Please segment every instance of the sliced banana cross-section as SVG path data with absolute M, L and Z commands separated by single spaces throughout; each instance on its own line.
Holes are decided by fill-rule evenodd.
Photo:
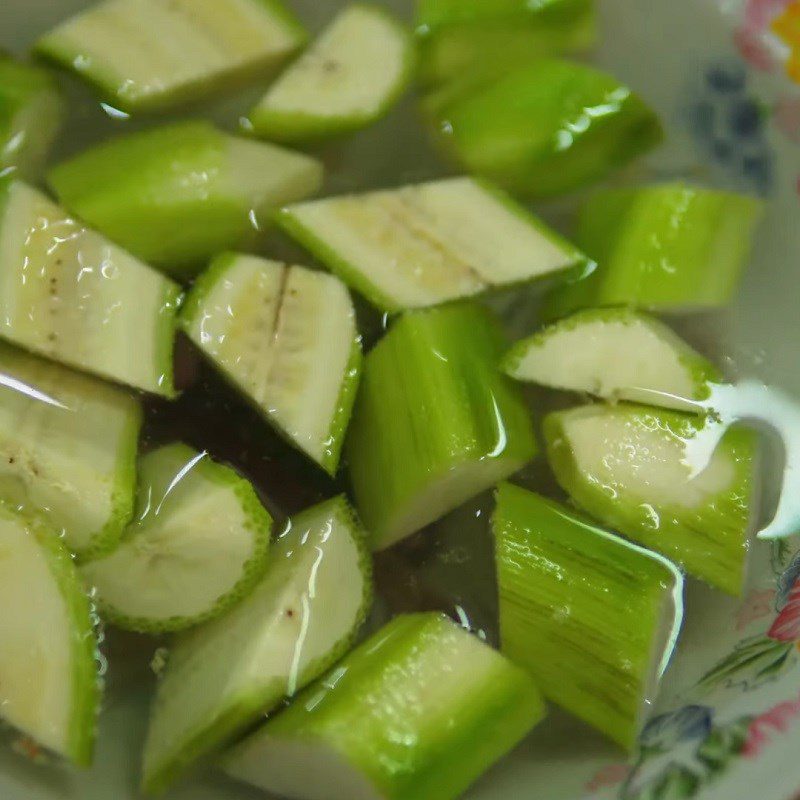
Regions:
M 180 287 L 67 213 L 44 194 L 21 181 L 0 184 L 0 328 L 0 336 L 31 351 L 73 367 L 144 391 L 167 396 L 173 396 L 173 352 L 176 313 L 181 294 Z
M 256 134 L 272 140 L 290 142 L 317 139 L 363 128 L 383 116 L 406 87 L 410 78 L 414 51 L 410 32 L 380 7 L 352 5 L 343 10 L 317 40 L 273 85 L 251 113 L 249 122 Z
M 82 565 L 81 572 L 88 586 L 92 587 L 103 615 L 122 628 L 148 633 L 182 630 L 217 617 L 248 594 L 262 576 L 267 563 L 271 520 L 250 483 L 231 469 L 178 442 L 152 451 L 140 459 L 140 479 L 137 518 L 115 550 Z
M 47 749 L 82 766 L 90 765 L 94 745 L 99 694 L 96 653 L 97 646 L 90 605 L 69 553 L 53 531 L 5 510 L 0 510 L 0 684 L 0 717 Z
M 298 514 L 274 544 L 268 571 L 251 594 L 224 616 L 184 635 L 173 647 L 154 702 L 145 748 L 143 785 L 146 792 L 163 791 L 194 763 L 218 750 L 325 671 L 349 649 L 371 603 L 371 565 L 359 525 L 344 497 L 338 497 Z
M 395 189 L 323 199 L 288 206 L 278 218 L 283 228 L 344 280 L 376 306 L 389 312 L 434 305 L 484 292 L 493 288 L 526 282 L 573 267 L 584 260 L 580 252 L 503 193 L 471 178 L 454 178 Z
M 188 300 L 183 316 L 183 327 L 191 339 L 222 373 L 298 448 L 329 472 L 335 472 L 351 411 L 360 370 L 361 352 L 353 305 L 346 287 L 336 278 L 328 274 L 247 255 L 229 254 L 219 257 L 197 283 Z
M 302 27 L 277 0 L 106 0 L 65 21 L 39 39 L 35 47 L 38 53 L 66 67 L 96 86 L 115 105 L 127 111 L 160 109 L 207 94 L 221 84 L 248 74 L 272 70 L 291 55 L 306 39 Z

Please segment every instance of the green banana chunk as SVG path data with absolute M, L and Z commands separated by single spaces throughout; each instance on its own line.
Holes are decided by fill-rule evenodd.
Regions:
M 137 517 L 122 541 L 112 552 L 82 564 L 81 573 L 104 616 L 120 628 L 148 633 L 183 630 L 218 617 L 249 594 L 264 574 L 267 563 L 272 521 L 251 484 L 229 468 L 184 445 L 172 443 L 149 453 L 140 459 Z
M 219 92 L 248 78 L 269 75 L 304 43 L 306 34 L 303 28 L 278 0 L 173 0 L 167 3 L 156 0 L 104 0 L 66 20 L 44 35 L 34 45 L 35 52 L 73 72 L 94 86 L 107 101 L 127 112 L 160 111 Z
M 499 75 L 520 64 L 525 64 L 539 58 L 588 49 L 596 39 L 596 10 L 594 0 L 542 0 L 533 3 L 528 0 L 418 0 L 416 16 L 417 32 L 420 43 L 420 80 L 426 85 L 438 85 L 460 79 L 465 72 L 484 71 Z
M 454 800 L 487 769 L 526 735 L 544 716 L 544 702 L 529 676 L 450 620 L 437 614 L 399 616 L 367 641 L 222 760 L 226 772 L 269 792 L 302 800 Z
M 497 491 L 493 523 L 499 591 L 502 650 L 513 661 L 528 669 L 546 696 L 630 750 L 635 744 L 661 677 L 674 649 L 682 623 L 683 599 L 683 576 L 669 560 L 599 529 L 550 500 L 510 484 L 501 484 Z
M 136 456 L 142 417 L 141 404 L 129 392 L 30 355 L 0 341 L 0 502 L 7 506 L 41 518 L 62 535 L 66 544 L 73 553 L 85 558 L 114 547 L 133 515 L 136 480 Z
M 48 750 L 82 767 L 88 767 L 92 761 L 100 696 L 98 645 L 91 606 L 69 552 L 52 528 L 0 508 L 0 608 L 0 717 Z
M 497 319 L 485 308 L 469 302 L 403 314 L 366 358 L 347 446 L 351 480 L 359 512 L 372 536 L 372 547 L 381 550 L 416 532 L 523 467 L 535 455 L 537 447 L 527 407 L 518 388 L 495 366 L 506 344 Z
M 679 183 L 671 183 L 636 189 L 612 190 L 598 193 L 585 203 L 579 215 L 577 236 L 580 244 L 598 265 L 552 291 L 545 299 L 543 315 L 549 319 L 563 316 L 583 307 L 621 305 L 667 312 L 705 310 L 727 305 L 733 297 L 750 251 L 753 233 L 762 213 L 762 202 L 747 196 L 701 188 Z
M 548 458 L 558 480 L 577 505 L 614 530 L 670 558 L 693 575 L 732 595 L 741 594 L 749 546 L 751 518 L 754 513 L 756 433 L 741 427 L 720 430 L 718 421 L 669 411 L 622 404 L 617 406 L 589 406 L 551 414 L 543 422 Z
M 0 181 L 0 291 L 0 337 L 54 361 L 151 393 L 169 397 L 175 396 L 173 361 L 175 317 L 181 297 L 180 287 L 69 215 L 45 195 L 21 181 Z
M 371 562 L 364 541 L 364 535 L 346 500 L 340 496 L 297 515 L 273 545 L 268 570 L 251 594 L 225 615 L 181 636 L 173 646 L 153 704 L 145 746 L 142 786 L 147 794 L 164 791 L 201 759 L 210 756 L 325 671 L 350 648 L 371 604 Z
M 322 185 L 323 167 L 316 159 L 267 143 L 260 143 L 224 134 L 206 121 L 181 122 L 118 137 L 94 147 L 53 168 L 47 176 L 51 186 L 66 207 L 134 255 L 182 280 L 190 279 L 219 251 L 257 244 L 277 207 L 312 196 Z
M 48 72 L 36 66 L 20 63 L 0 52 L 0 175 L 7 174 L 13 171 L 17 176 L 32 180 L 38 177 L 62 123 L 64 104 L 58 86 Z
M 587 309 L 566 318 L 515 344 L 503 359 L 502 366 L 505 372 L 518 380 L 554 388 L 589 394 L 611 401 L 624 400 L 684 411 L 705 412 L 714 386 L 722 383 L 722 375 L 709 361 L 695 351 L 664 324 L 652 317 L 623 308 Z
M 335 476 L 358 385 L 362 356 L 353 303 L 345 286 L 334 275 L 242 254 L 222 254 L 197 281 L 188 298 L 181 319 L 182 328 L 201 351 L 285 438 L 330 474 Z
M 466 176 L 362 194 L 328 198 L 293 205 L 283 209 L 277 220 L 284 230 L 380 310 L 392 313 L 406 309 L 427 307 L 513 285 L 535 281 L 586 263 L 586 259 L 576 248 L 501 191 L 486 183 Z
M 660 143 L 663 135 L 657 116 L 637 95 L 610 75 L 584 64 L 556 59 L 542 59 L 525 66 L 506 71 L 495 80 L 481 81 L 475 86 L 467 82 L 465 90 L 441 95 L 428 106 L 437 140 L 444 154 L 470 172 L 487 178 L 515 194 L 528 199 L 546 198 L 570 192 L 600 180 Z
M 410 83 L 414 65 L 414 48 L 410 32 L 382 7 L 354 4 L 345 7 L 311 46 L 279 77 L 251 112 L 246 127 L 260 137 L 283 142 L 308 142 L 353 132 L 366 127 L 385 116 Z

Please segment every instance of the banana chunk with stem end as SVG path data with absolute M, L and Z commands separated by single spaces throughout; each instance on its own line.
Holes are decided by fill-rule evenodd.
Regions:
M 163 792 L 199 760 L 214 753 L 330 667 L 350 648 L 372 602 L 371 564 L 360 526 L 344 497 L 337 497 L 295 516 L 272 547 L 268 571 L 250 595 L 223 616 L 181 636 L 172 649 L 154 700 L 144 751 L 143 790 L 149 793 Z
M 376 6 L 355 4 L 346 7 L 312 45 L 281 75 L 251 112 L 246 126 L 258 136 L 281 142 L 306 142 L 352 132 L 368 126 L 385 115 L 409 84 L 414 64 L 414 49 L 410 31 L 383 9 Z
M 241 254 L 224 254 L 215 260 L 190 293 L 181 318 L 182 327 L 192 341 L 221 372 L 289 442 L 331 474 L 335 474 L 356 393 L 362 358 L 354 308 L 346 287 L 336 278 L 326 273 Z
M 181 444 L 171 444 L 148 453 L 140 459 L 137 517 L 120 544 L 110 553 L 81 565 L 81 573 L 104 616 L 119 627 L 149 634 L 183 630 L 218 617 L 253 590 L 267 566 L 271 520 L 251 484 L 228 467 L 214 462 L 207 455 Z
M 271 792 L 300 800 L 454 800 L 542 720 L 545 710 L 541 697 L 529 675 L 443 615 L 433 613 L 398 616 L 225 757 L 222 764 L 229 774 Z

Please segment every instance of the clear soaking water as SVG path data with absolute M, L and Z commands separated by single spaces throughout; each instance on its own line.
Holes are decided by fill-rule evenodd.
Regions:
M 723 313 L 671 320 L 678 330 L 734 377 L 751 380 L 749 393 L 726 399 L 717 409 L 723 419 L 771 416 L 794 444 L 786 456 L 786 480 L 798 480 L 800 417 L 791 397 L 800 397 L 800 368 L 797 362 L 796 265 L 783 255 L 793 238 L 792 221 L 779 211 L 770 211 L 759 235 L 754 258 L 735 304 Z M 259 418 L 200 363 L 185 343 L 178 345 L 179 380 L 193 388 L 176 403 L 148 400 L 145 436 L 148 445 L 180 439 L 236 467 L 253 480 L 277 520 L 343 489 L 343 481 L 331 482 L 283 444 Z M 376 561 L 379 595 L 374 622 L 395 611 L 441 609 L 491 643 L 497 643 L 495 583 L 491 541 L 487 532 L 492 497 L 483 495 Z M 127 800 L 135 797 L 147 706 L 154 680 L 151 663 L 161 641 L 108 631 L 104 644 L 107 690 L 94 769 L 85 773 L 31 764 L 8 750 L 0 750 L 0 796 L 9 800 Z M 661 30 L 656 44 L 647 21 L 649 3 L 609 0 L 601 4 L 605 24 L 596 59 L 644 94 L 663 113 L 671 133 L 669 145 L 621 178 L 632 182 L 665 177 L 695 177 L 725 187 L 725 175 L 705 171 L 680 122 L 673 89 L 647 62 L 648 58 L 663 64 L 696 58 L 683 46 L 679 13 L 673 30 Z M 326 193 L 375 188 L 439 176 L 448 170 L 433 154 L 411 95 L 382 123 L 342 143 L 321 150 L 327 168 Z M 468 795 L 476 800 L 518 797 L 520 785 L 534 797 L 545 786 L 567 758 L 600 763 L 621 758 L 619 752 L 586 727 L 555 711 L 521 748 Z M 161 118 L 134 120 L 98 103 L 82 85 L 64 78 L 70 101 L 70 120 L 52 158 L 56 161 L 112 134 L 152 124 Z M 0 6 L 0 45 L 21 54 L 38 34 L 86 5 L 86 0 L 4 0 Z M 264 795 L 210 774 L 170 792 L 172 800 L 250 800 Z M 209 116 L 229 130 L 262 91 L 256 88 L 181 112 L 180 117 Z M 496 299 L 513 333 L 523 334 L 535 327 L 536 297 L 515 295 Z M 686 641 L 693 642 L 704 626 L 707 605 L 732 603 L 695 584 L 690 585 Z M 291 4 L 312 29 L 319 29 L 342 3 L 337 0 L 291 0 Z M 524 472 L 524 480 L 539 490 L 560 495 L 541 458 Z M 309 257 L 275 233 L 263 252 L 307 263 Z M 774 448 L 777 456 L 765 467 L 766 518 L 780 471 L 780 448 Z M 798 521 L 795 492 L 787 492 L 777 521 L 791 529 Z M 565 399 L 532 389 L 528 394 L 538 414 Z M 367 308 L 360 309 L 367 341 L 379 334 L 383 321 Z M 540 211 L 558 225 L 567 220 L 570 203 L 554 203 Z M 381 4 L 409 18 L 412 0 L 385 0 Z M 699 19 L 712 13 L 710 5 L 692 4 Z M 780 388 L 785 394 L 764 391 L 764 383 Z M 614 37 L 625 37 L 626 47 L 617 49 Z

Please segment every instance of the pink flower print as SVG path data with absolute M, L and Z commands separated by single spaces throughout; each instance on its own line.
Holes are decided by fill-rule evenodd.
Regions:
M 742 57 L 755 68 L 764 71 L 772 71 L 780 60 L 768 42 L 773 26 L 789 9 L 798 4 L 798 0 L 748 0 L 745 8 L 743 24 L 734 32 L 734 41 Z
M 800 642 L 800 577 L 795 582 L 789 595 L 788 600 L 767 633 L 768 637 L 774 640 L 784 642 Z
M 800 144 L 800 95 L 785 95 L 780 97 L 775 106 L 773 118 L 776 126 L 790 141 Z
M 631 770 L 630 764 L 625 763 L 615 763 L 606 766 L 600 769 L 585 786 L 586 791 L 592 793 L 598 792 L 605 788 L 619 785 L 627 778 Z
M 740 607 L 737 615 L 736 628 L 739 632 L 745 629 L 753 622 L 762 619 L 770 615 L 773 611 L 773 605 L 775 594 L 773 590 L 765 590 L 763 591 L 754 591 L 749 594 Z
M 734 32 L 734 42 L 741 56 L 751 65 L 757 69 L 769 72 L 774 68 L 775 64 L 774 58 L 764 43 L 759 32 L 742 26 Z
M 761 753 L 772 741 L 775 735 L 785 733 L 800 714 L 800 698 L 784 702 L 777 705 L 766 712 L 753 719 L 748 729 L 748 737 L 742 753 L 746 758 L 757 758 Z
M 796 0 L 748 0 L 744 14 L 746 26 L 758 30 L 764 30 L 777 15 Z

